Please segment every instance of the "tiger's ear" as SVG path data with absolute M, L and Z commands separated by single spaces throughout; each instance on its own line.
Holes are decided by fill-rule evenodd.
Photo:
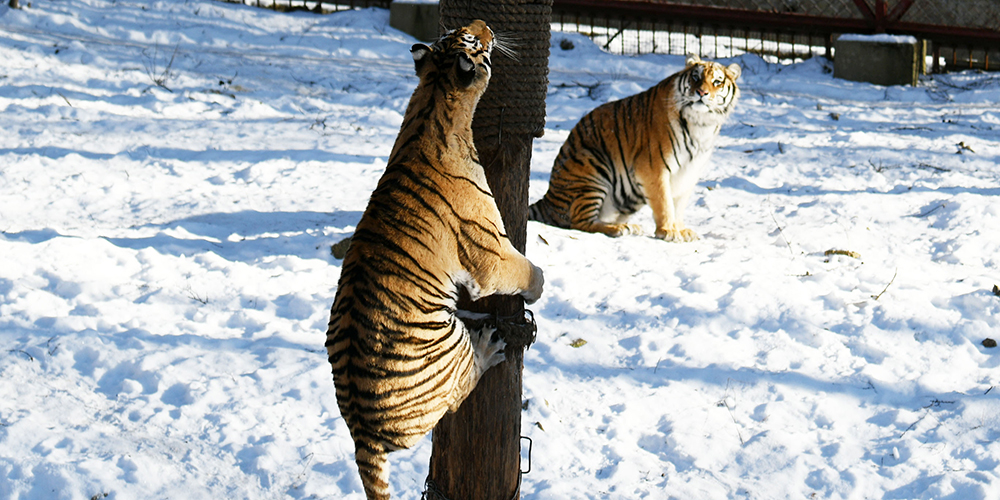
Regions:
M 729 65 L 726 69 L 727 73 L 733 81 L 737 80 L 741 74 L 741 67 L 736 63 L 734 63 Z
M 476 75 L 476 65 L 469 55 L 463 52 L 458 54 L 455 64 L 456 73 L 461 83 L 466 86 L 471 85 Z
M 414 44 L 411 48 L 411 54 L 413 58 L 415 65 L 416 69 L 418 72 L 425 61 L 426 56 L 427 56 L 433 51 L 428 45 L 417 43 L 419 44 Z
M 698 55 L 694 54 L 689 54 L 687 57 L 685 64 L 687 68 L 701 61 L 700 57 Z

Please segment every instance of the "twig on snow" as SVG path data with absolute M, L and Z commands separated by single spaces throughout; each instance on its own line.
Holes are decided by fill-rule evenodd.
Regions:
M 741 444 L 741 446 L 745 445 L 745 440 L 744 440 L 740 431 L 739 424 L 734 415 L 732 409 L 729 405 L 727 400 L 725 398 L 719 402 L 718 406 L 722 406 L 726 407 L 735 425 L 737 434 Z
M 935 399 L 931 400 L 929 404 L 923 407 L 925 408 L 936 407 L 942 406 L 940 405 L 944 404 L 954 404 L 955 402 L 954 400 L 950 401 Z
M 887 290 L 889 287 L 894 281 L 898 273 L 898 269 L 897 267 L 892 278 L 890 281 L 880 293 L 876 295 L 872 295 L 872 298 L 877 301 Z
M 59 92 L 56 92 L 56 94 L 63 98 L 66 103 L 71 107 L 73 107 L 73 106 L 66 96 Z
M 203 305 L 207 305 L 210 301 L 207 295 L 203 296 L 197 293 L 189 286 L 185 287 L 185 289 L 190 299 Z
M 144 50 L 142 55 L 146 56 L 147 61 L 144 65 L 147 74 L 156 86 L 160 87 L 172 93 L 173 91 L 166 86 L 166 81 L 172 76 L 171 69 L 178 51 L 179 45 L 175 47 L 174 51 L 166 65 L 162 71 L 157 70 L 158 44 L 154 48 L 153 56 L 151 58 Z
M 726 407 L 734 423 L 738 437 L 742 446 L 744 446 L 745 442 L 740 431 L 739 424 L 735 417 L 731 407 L 728 403 L 728 398 L 726 395 L 722 400 L 717 403 L 717 406 L 722 407 L 722 406 Z M 727 379 L 727 383 L 726 392 L 728 393 L 732 379 Z
M 11 349 L 7 352 L 14 353 L 21 353 L 28 357 L 29 361 L 35 361 L 35 359 L 31 354 L 24 350 L 20 349 Z
M 922 162 L 921 162 L 916 165 L 916 168 L 927 169 L 933 170 L 939 172 L 950 172 L 950 169 L 941 167 Z
M 828 257 L 832 255 L 840 255 L 850 257 L 856 259 L 860 259 L 861 255 L 857 252 L 849 250 L 835 249 L 831 249 L 824 252 L 824 255 Z
M 913 215 L 913 217 L 920 218 L 926 217 L 927 216 L 939 209 L 945 207 L 946 205 L 945 203 L 941 203 L 925 212 L 917 215 Z
M 586 89 L 587 91 L 587 97 L 593 100 L 597 100 L 598 96 L 596 93 L 604 83 L 599 81 L 595 83 L 591 84 L 587 84 L 575 81 L 571 83 L 564 83 L 556 85 L 556 87 L 561 88 L 574 88 L 574 87 Z
M 778 223 L 775 216 L 773 210 L 769 209 L 769 214 L 776 226 L 782 238 L 786 244 L 793 259 L 795 256 L 794 251 L 789 240 L 785 236 L 781 227 Z
M 926 414 L 919 418 L 909 426 L 903 431 L 902 432 L 899 437 L 901 438 L 908 432 L 916 427 L 926 416 Z

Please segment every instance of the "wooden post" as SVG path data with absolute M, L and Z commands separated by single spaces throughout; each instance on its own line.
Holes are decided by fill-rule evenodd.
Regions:
M 529 169 L 533 138 L 541 136 L 544 118 L 551 9 L 551 0 L 492 0 L 477 2 L 441 0 L 441 25 L 447 29 L 464 25 L 474 19 L 483 19 L 496 33 L 513 35 L 506 42 L 519 53 L 516 61 L 495 50 L 492 57 L 493 71 L 489 87 L 478 105 L 473 125 L 474 140 L 510 240 L 518 250 L 525 252 Z M 445 415 L 433 432 L 433 447 L 425 499 L 430 500 L 509 500 L 519 498 L 520 460 L 521 377 L 524 347 L 508 340 L 505 362 L 489 369 L 456 413 Z M 492 313 L 499 317 L 523 315 L 523 300 L 518 296 L 493 296 L 462 308 Z

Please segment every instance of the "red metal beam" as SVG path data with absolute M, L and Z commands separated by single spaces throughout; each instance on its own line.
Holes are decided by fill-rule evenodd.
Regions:
M 899 22 L 903 15 L 908 11 L 915 1 L 916 0 L 900 0 L 893 9 L 889 12 L 887 16 L 887 20 L 890 24 Z
M 887 5 L 885 0 L 875 0 L 876 4 L 875 10 L 876 18 L 879 20 L 885 20 L 887 16 L 888 8 L 887 10 Z
M 854 2 L 862 13 L 866 19 L 868 19 L 874 23 L 877 19 L 876 14 L 868 4 L 866 0 L 854 0 Z

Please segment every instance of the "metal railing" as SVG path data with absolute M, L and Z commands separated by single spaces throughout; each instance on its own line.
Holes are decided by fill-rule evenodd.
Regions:
M 796 62 L 819 55 L 832 56 L 832 45 L 828 44 L 829 39 L 820 34 L 771 31 L 746 27 L 729 26 L 725 27 L 691 21 L 667 22 L 621 16 L 610 16 L 597 14 L 559 11 L 553 14 L 552 28 L 554 32 L 576 32 L 588 36 L 604 50 L 618 54 L 635 55 L 651 53 L 680 55 L 697 54 L 701 57 L 715 59 L 733 57 L 746 53 L 757 54 L 772 62 Z

